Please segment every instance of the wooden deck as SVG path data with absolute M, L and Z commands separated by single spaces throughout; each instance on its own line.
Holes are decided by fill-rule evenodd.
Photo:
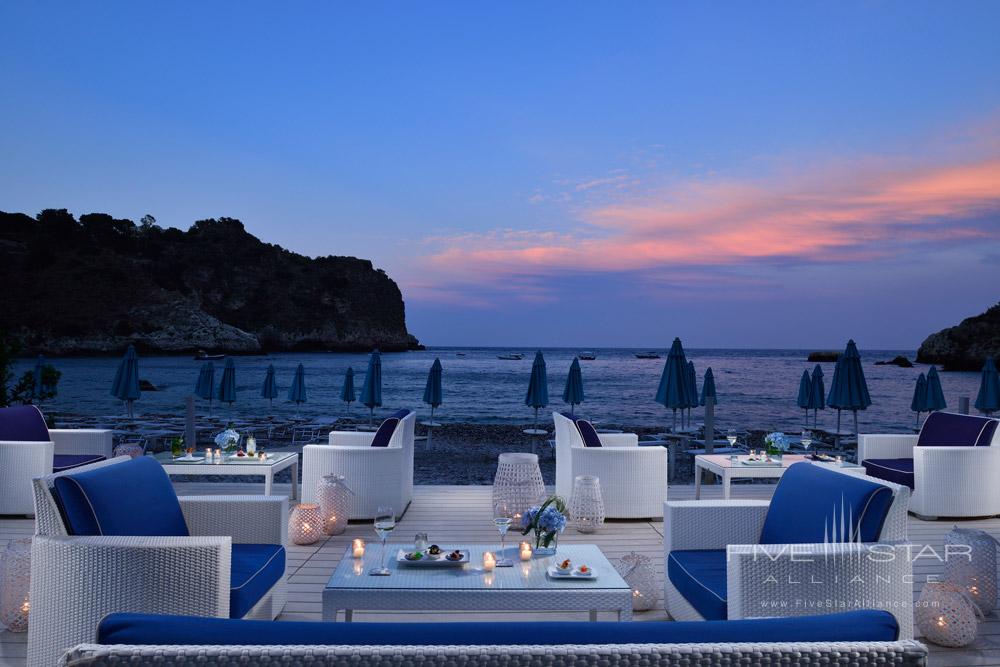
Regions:
M 395 530 L 401 541 L 418 532 L 427 532 L 433 541 L 452 543 L 496 541 L 498 536 L 491 520 L 491 488 L 484 486 L 417 486 L 411 507 Z M 288 569 L 290 589 L 289 599 L 281 619 L 319 621 L 321 614 L 321 590 L 350 542 L 356 536 L 374 544 L 375 538 L 370 523 L 350 524 L 344 535 L 327 538 L 309 547 L 292 546 L 289 550 Z M 662 522 L 634 521 L 612 521 L 596 534 L 583 535 L 569 529 L 561 539 L 565 542 L 590 542 L 598 544 L 611 561 L 631 551 L 647 554 L 652 560 L 661 585 L 663 576 L 662 547 Z M 994 614 L 981 625 L 981 637 L 970 649 L 950 650 L 932 646 L 932 664 L 941 666 L 992 665 L 1000 667 L 1000 617 Z M 357 621 L 392 620 L 427 620 L 432 613 L 435 621 L 466 620 L 586 619 L 586 613 L 477 614 L 455 613 L 434 609 L 427 612 L 391 613 L 356 612 Z M 912 542 L 942 547 L 944 535 L 953 527 L 951 522 L 924 522 L 910 517 L 909 535 Z M 19 667 L 25 664 L 26 634 L 0 632 L 0 667 Z M 260 493 L 261 484 L 201 484 L 177 482 L 178 494 Z M 34 523 L 28 519 L 0 519 L 0 547 L 9 540 L 31 536 Z M 769 498 L 774 486 L 766 484 L 735 484 L 732 498 Z M 922 578 L 940 571 L 940 565 L 921 560 L 915 568 L 914 594 L 918 596 Z M 961 522 L 962 526 L 981 528 L 1000 538 L 1000 519 Z M 693 499 L 693 486 L 673 486 L 668 493 L 671 499 Z M 662 600 L 659 611 L 636 613 L 636 621 L 663 620 Z M 721 498 L 721 486 L 703 487 L 703 498 Z M 279 486 L 275 492 L 288 491 Z

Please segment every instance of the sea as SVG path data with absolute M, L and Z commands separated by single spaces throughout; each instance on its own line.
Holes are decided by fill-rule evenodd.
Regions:
M 535 414 L 524 402 L 536 348 L 431 347 L 425 350 L 382 354 L 382 407 L 375 410 L 375 418 L 402 407 L 416 409 L 423 420 L 431 413 L 422 398 L 430 366 L 436 357 L 442 362 L 443 403 L 435 412 L 435 421 L 455 423 L 530 424 Z M 368 409 L 356 402 L 349 406 L 339 399 L 346 370 L 353 367 L 358 395 L 365 379 L 368 354 L 314 352 L 235 356 L 237 399 L 232 405 L 214 406 L 214 414 L 246 419 L 272 413 L 276 419 L 293 417 L 327 423 L 338 417 L 368 417 Z M 699 392 L 706 368 L 712 367 L 717 389 L 716 425 L 721 429 L 761 429 L 797 432 L 803 428 L 804 412 L 795 405 L 801 373 L 816 365 L 807 361 L 809 350 L 737 349 L 686 349 L 687 358 L 695 363 Z M 661 359 L 637 359 L 635 353 L 649 350 L 610 348 L 541 348 L 547 365 L 549 410 L 566 410 L 562 395 L 572 358 L 587 351 L 596 355 L 595 361 L 581 361 L 585 399 L 575 412 L 607 424 L 656 427 L 670 425 L 673 413 L 653 400 L 667 356 L 667 350 L 654 350 Z M 916 378 L 930 367 L 918 364 L 913 369 L 873 363 L 900 355 L 913 359 L 915 350 L 860 350 L 873 405 L 858 415 L 861 432 L 902 432 L 915 427 L 916 415 L 909 409 Z M 70 357 L 49 360 L 62 373 L 56 398 L 43 404 L 45 411 L 113 420 L 124 415 L 123 405 L 109 394 L 119 359 L 110 357 Z M 157 391 L 144 391 L 135 406 L 136 415 L 184 415 L 185 398 L 193 392 L 202 363 L 188 356 L 140 356 L 140 378 L 153 384 Z M 979 382 L 979 373 L 949 372 L 940 374 L 948 409 L 957 409 L 960 396 L 974 402 Z M 287 389 L 300 362 L 306 371 L 307 402 L 297 405 L 286 400 Z M 272 404 L 260 396 L 267 365 L 273 364 L 281 394 Z M 836 424 L 837 410 L 819 411 L 818 427 L 832 429 Z M 822 363 L 827 389 L 833 377 L 834 363 Z M 15 364 L 17 374 L 33 368 L 34 360 L 24 359 Z M 216 382 L 220 381 L 224 362 L 215 361 Z M 523 354 L 522 360 L 501 360 L 498 355 Z M 843 428 L 850 428 L 851 414 L 843 413 Z M 207 401 L 197 399 L 200 414 L 208 409 Z M 694 409 L 694 421 L 702 419 L 703 408 Z M 539 419 L 549 421 L 552 417 L 543 409 Z

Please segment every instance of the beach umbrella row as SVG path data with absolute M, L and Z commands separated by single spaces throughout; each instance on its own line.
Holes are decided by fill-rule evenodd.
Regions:
M 682 410 L 697 402 L 697 394 L 692 394 L 692 387 L 689 377 L 688 365 L 680 338 L 675 338 L 667 357 L 655 398 L 656 402 L 673 411 L 673 426 L 676 430 L 676 414 L 678 409 Z

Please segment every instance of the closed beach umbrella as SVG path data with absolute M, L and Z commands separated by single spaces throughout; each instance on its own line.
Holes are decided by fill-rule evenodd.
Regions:
M 301 403 L 306 402 L 307 396 L 305 381 L 305 373 L 303 364 L 300 363 L 297 367 L 290 387 L 287 396 L 288 400 L 295 403 L 297 410 Z
M 195 395 L 201 398 L 209 401 L 209 412 L 211 412 L 211 406 L 212 400 L 215 394 L 214 385 L 214 375 L 215 371 L 213 362 L 209 360 L 204 362 L 199 371 L 195 389 Z
M 270 364 L 267 369 L 264 381 L 261 390 L 261 397 L 265 398 L 269 400 L 269 404 L 273 406 L 273 399 L 277 397 L 279 393 L 275 375 L 275 370 L 273 364 Z
M 140 398 L 141 394 L 139 382 L 138 359 L 134 346 L 130 345 L 127 350 L 117 369 L 110 394 L 127 404 L 126 405 L 129 418 L 133 418 L 133 403 Z
M 219 401 L 229 403 L 231 409 L 236 399 L 235 364 L 231 358 L 226 361 L 220 383 L 218 393 Z
M 43 376 L 46 363 L 43 355 L 39 353 L 33 371 L 34 387 L 33 392 L 36 399 L 40 398 L 48 389 L 44 381 Z
M 701 407 L 706 405 L 706 398 L 717 399 L 716 385 L 715 384 L 713 371 L 710 366 L 706 369 L 701 392 L 700 403 Z
M 689 428 L 691 424 L 691 409 L 698 406 L 699 402 L 698 400 L 699 392 L 698 394 L 696 371 L 693 361 L 687 361 L 686 382 L 688 393 L 688 406 L 687 410 L 688 424 Z
M 980 387 L 975 403 L 976 409 L 988 415 L 995 411 L 1000 410 L 1000 376 L 992 358 L 987 358 L 982 371 Z
M 442 404 L 442 365 L 437 357 L 430 368 L 423 395 L 423 402 L 431 406 L 431 422 L 433 422 L 435 409 Z
M 854 418 L 854 433 L 858 433 L 857 418 L 857 411 L 865 409 L 872 404 L 861 363 L 861 359 L 855 343 L 852 338 L 848 343 L 844 353 L 840 357 L 836 364 L 827 402 L 830 407 L 837 409 L 838 413 L 837 431 L 839 436 L 841 410 L 851 410 Z
M 379 350 L 374 350 L 370 356 L 360 399 L 362 403 L 370 409 L 370 425 L 373 421 L 374 409 L 382 405 L 381 357 Z
M 920 373 L 915 384 L 914 392 L 911 402 L 911 411 L 916 412 L 916 425 L 919 426 L 919 421 L 920 413 L 927 410 L 927 382 L 924 373 Z
M 357 399 L 354 382 L 354 372 L 352 367 L 348 367 L 340 394 L 340 399 L 347 403 L 347 409 L 348 415 L 350 410 L 350 404 Z
M 573 414 L 575 405 L 580 404 L 584 401 L 584 391 L 581 367 L 578 358 L 574 356 L 567 378 L 563 394 L 563 401 L 571 406 L 571 414 Z
M 810 408 L 811 380 L 808 370 L 803 370 L 800 382 L 796 404 L 805 411 L 806 425 L 808 427 L 808 413 Z
M 682 344 L 679 338 L 675 338 L 667 357 L 658 388 L 655 400 L 669 409 L 673 409 L 673 426 L 676 430 L 676 411 L 687 407 L 691 402 L 688 395 L 689 387 L 687 380 L 687 363 Z
M 944 397 L 939 375 L 935 366 L 931 366 L 927 374 L 927 400 L 924 408 L 929 412 L 941 410 L 948 406 Z
M 824 379 L 824 375 L 820 364 L 816 364 L 813 371 L 811 379 L 810 396 L 810 403 L 809 408 L 813 410 L 814 414 L 814 429 L 817 423 L 819 409 L 825 409 L 826 405 L 826 393 Z
M 525 399 L 525 405 L 534 409 L 535 413 L 535 425 L 537 431 L 538 419 L 538 410 L 548 405 L 548 396 L 546 364 L 543 356 L 540 350 L 536 352 L 533 363 L 527 391 Z

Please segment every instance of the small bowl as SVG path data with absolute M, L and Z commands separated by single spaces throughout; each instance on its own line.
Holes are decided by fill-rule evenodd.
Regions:
M 567 574 L 573 572 L 573 567 L 572 562 L 565 561 L 566 565 L 564 568 L 563 563 L 565 562 L 556 563 L 555 567 L 558 572 Z

